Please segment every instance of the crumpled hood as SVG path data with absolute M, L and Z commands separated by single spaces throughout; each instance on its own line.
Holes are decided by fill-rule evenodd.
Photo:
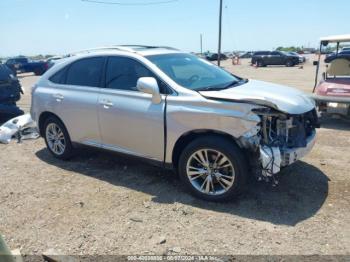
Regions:
M 218 91 L 200 91 L 200 94 L 207 98 L 233 101 L 238 102 L 246 102 L 271 107 L 282 112 L 290 114 L 301 114 L 312 110 L 315 106 L 314 101 L 302 92 L 290 87 L 256 80 L 249 80 L 247 83 L 236 87 Z

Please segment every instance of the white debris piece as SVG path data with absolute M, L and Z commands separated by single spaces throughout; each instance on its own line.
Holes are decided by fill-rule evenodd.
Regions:
M 36 126 L 35 122 L 31 118 L 30 114 L 26 114 L 12 119 L 8 121 L 0 127 L 0 143 L 9 144 L 12 138 L 16 137 L 19 141 L 29 139 L 35 139 L 39 137 Z

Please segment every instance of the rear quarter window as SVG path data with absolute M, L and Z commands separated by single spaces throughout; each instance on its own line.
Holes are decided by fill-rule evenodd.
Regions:
M 103 57 L 95 57 L 93 58 L 85 58 L 72 63 L 67 70 L 65 84 L 70 85 L 84 86 L 95 87 L 100 87 L 102 80 L 102 74 L 105 58 Z
M 48 79 L 52 82 L 58 84 L 65 84 L 66 77 L 67 67 L 64 68 L 57 72 L 52 76 Z

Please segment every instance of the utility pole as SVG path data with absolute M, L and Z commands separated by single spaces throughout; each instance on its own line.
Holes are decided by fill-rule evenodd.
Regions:
M 219 33 L 218 50 L 218 66 L 220 66 L 221 62 L 221 47 L 222 31 L 222 14 L 223 0 L 220 0 L 220 4 L 219 21 Z
M 203 54 L 203 37 L 201 33 L 200 35 L 200 52 L 202 56 Z

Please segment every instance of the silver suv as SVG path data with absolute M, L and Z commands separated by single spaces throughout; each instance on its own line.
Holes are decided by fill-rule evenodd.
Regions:
M 230 199 L 242 191 L 250 175 L 267 180 L 272 180 L 282 167 L 288 166 L 308 153 L 314 145 L 318 122 L 314 102 L 301 92 L 284 86 L 240 78 L 198 57 L 168 47 L 132 46 L 114 46 L 80 52 L 58 61 L 38 82 L 33 89 L 31 114 L 46 142 L 49 151 L 58 159 L 66 159 L 71 156 L 75 144 L 82 144 L 114 151 L 147 159 L 166 167 L 174 168 L 189 191 L 200 198 L 217 201 Z

